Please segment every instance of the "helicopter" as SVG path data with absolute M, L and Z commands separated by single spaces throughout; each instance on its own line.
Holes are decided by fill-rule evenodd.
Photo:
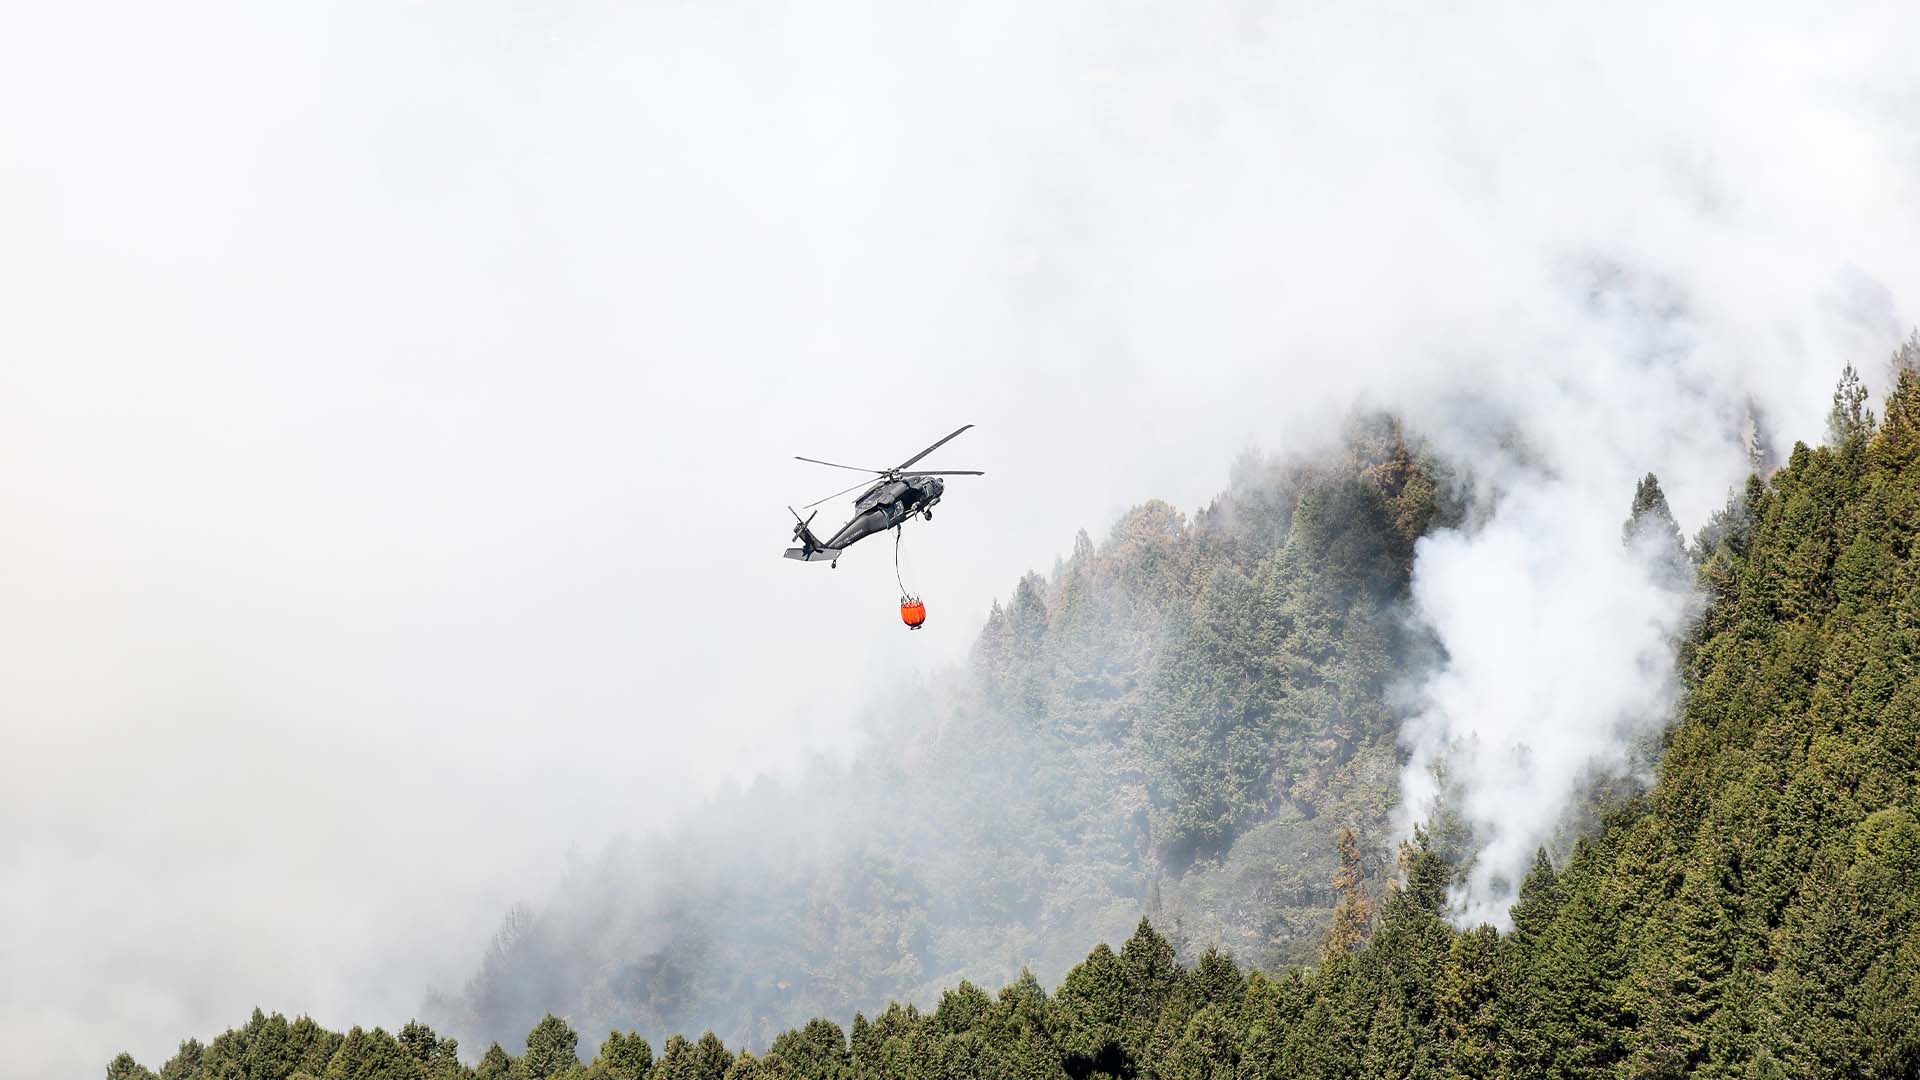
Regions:
M 869 535 L 900 526 L 917 513 L 931 522 L 933 506 L 939 502 L 944 492 L 944 476 L 985 474 L 976 470 L 910 470 L 913 465 L 974 425 L 966 424 L 895 467 L 879 470 L 860 468 L 796 455 L 797 460 L 876 475 L 878 480 L 863 479 L 860 483 L 801 507 L 807 510 L 862 487 L 867 488 L 854 502 L 856 514 L 824 543 L 809 529 L 817 510 L 804 519 L 790 506 L 796 522 L 791 536 L 801 544 L 784 550 L 784 558 L 808 562 L 827 561 L 833 568 L 847 547 Z

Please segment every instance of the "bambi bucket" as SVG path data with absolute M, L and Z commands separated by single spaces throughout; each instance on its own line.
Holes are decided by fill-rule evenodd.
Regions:
M 926 607 L 917 597 L 905 596 L 901 600 L 900 611 L 902 620 L 905 625 L 911 629 L 919 629 L 924 623 L 926 619 Z

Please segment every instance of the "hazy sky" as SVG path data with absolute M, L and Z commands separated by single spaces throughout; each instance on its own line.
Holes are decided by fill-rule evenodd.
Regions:
M 1499 435 L 1517 426 L 1537 452 L 1525 506 L 1577 505 L 1582 520 L 1618 522 L 1639 473 L 1659 469 L 1689 532 L 1739 478 L 1738 409 L 1751 395 L 1786 437 L 1814 437 L 1839 362 L 1874 364 L 1920 314 L 1920 100 L 1912 6 L 1538 5 L 1019 4 L 1001 1 L 937 9 L 839 3 L 15 5 L 0 48 L 0 1040 L 31 1075 L 81 1075 L 126 1048 L 150 1063 L 265 1006 L 341 1024 L 404 1021 L 428 982 L 461 979 L 508 901 L 542 898 L 569 850 L 666 822 L 719 782 L 846 751 L 874 673 L 958 658 L 995 594 L 1147 496 L 1190 509 L 1218 488 L 1239 449 L 1311 446 L 1355 399 L 1404 409 L 1454 451 L 1504 476 Z M 886 466 L 963 422 L 979 425 L 926 464 L 981 469 L 906 539 L 929 630 L 902 631 L 885 540 L 855 550 L 838 570 L 784 562 L 787 510 L 847 483 L 791 454 Z M 1560 620 L 1551 589 L 1498 593 Z

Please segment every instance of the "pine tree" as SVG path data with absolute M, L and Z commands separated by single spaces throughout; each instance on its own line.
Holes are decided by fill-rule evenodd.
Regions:
M 1833 396 L 1833 404 L 1828 417 L 1828 442 L 1835 446 L 1845 446 L 1870 435 L 1875 423 L 1873 414 L 1866 406 L 1868 391 L 1855 368 L 1850 363 L 1845 366 Z
M 579 1064 L 577 1051 L 578 1035 L 563 1019 L 547 1013 L 529 1033 L 526 1040 L 526 1051 L 521 1060 L 532 1080 L 542 1080 L 563 1075 L 566 1071 Z
M 1899 947 L 1873 964 L 1861 988 L 1861 1000 L 1858 1016 L 1863 1047 L 1861 1076 L 1880 1078 L 1911 1078 L 1920 1075 L 1920 932 L 1910 929 Z
M 1151 1074 L 1159 1080 L 1235 1080 L 1239 1072 L 1239 1060 L 1242 1038 L 1234 1011 L 1219 1005 L 1210 1005 L 1201 1009 L 1187 1022 L 1164 1059 L 1156 1063 Z
M 1876 966 L 1884 965 L 1903 936 L 1914 936 L 1920 920 L 1920 821 L 1903 808 L 1886 808 L 1868 816 L 1851 831 L 1850 844 L 1826 848 L 1816 863 L 1811 886 L 1788 911 L 1781 935 L 1778 993 L 1785 1013 L 1783 1063 L 1807 1076 L 1867 1076 L 1868 1062 L 1880 1049 L 1866 1039 L 1862 1011 L 1897 1015 L 1897 998 L 1883 994 L 1869 1001 L 1869 989 L 1887 985 L 1886 976 L 1876 977 Z
M 1623 542 L 1652 565 L 1664 584 L 1677 589 L 1683 587 L 1690 575 L 1684 542 L 1656 476 L 1649 473 L 1637 483 L 1628 518 L 1622 528 Z
M 1509 911 L 1509 917 L 1513 924 L 1513 938 L 1517 943 L 1524 944 L 1531 942 L 1551 923 L 1558 911 L 1560 903 L 1557 873 L 1544 847 L 1540 847 Z
M 849 1058 L 855 1076 L 865 1078 L 879 1075 L 882 1038 L 873 1024 L 866 1019 L 863 1013 L 856 1012 L 849 1033 Z
M 1886 415 L 1875 450 L 1879 457 L 1880 467 L 1892 473 L 1909 468 L 1920 455 L 1920 369 L 1903 365 L 1896 374 L 1893 388 L 1885 404 Z
M 424 1074 L 432 1080 L 460 1075 L 461 1070 L 457 1040 L 439 1038 L 427 1024 L 414 1020 L 403 1026 L 397 1036 L 398 1041 L 421 1066 Z
M 482 1056 L 475 1069 L 476 1080 L 522 1080 L 527 1077 L 526 1070 L 500 1046 L 499 1042 L 493 1042 Z
M 994 1004 L 992 999 L 969 981 L 963 980 L 958 986 L 944 993 L 933 1015 L 933 1023 L 936 1029 L 946 1034 L 962 1034 L 985 1024 L 993 1013 Z
M 706 1031 L 694 1048 L 693 1061 L 693 1080 L 721 1080 L 734 1057 L 726 1048 L 723 1042 L 711 1031 Z
M 1391 991 L 1379 996 L 1367 1034 L 1361 1061 L 1361 1075 L 1379 1080 L 1411 1080 L 1432 1075 L 1421 1044 L 1422 1033 L 1412 1015 L 1413 1009 L 1402 993 Z
M 356 1027 L 350 1029 L 325 1070 L 325 1080 L 424 1080 L 425 1072 L 422 1066 L 395 1038 L 377 1026 L 369 1031 Z
M 1126 990 L 1122 1016 L 1123 1044 L 1138 1061 L 1158 1020 L 1158 1016 L 1179 982 L 1182 974 L 1170 944 L 1142 917 L 1133 936 L 1122 949 L 1119 958 Z
M 1103 943 L 1095 947 L 1088 959 L 1069 972 L 1053 998 L 1062 1032 L 1062 1051 L 1070 1072 L 1081 1076 L 1096 1071 L 1116 1075 L 1131 1072 L 1134 1067 L 1127 1048 L 1129 981 L 1126 964 Z
M 1297 970 L 1272 979 L 1257 971 L 1248 978 L 1239 1024 L 1243 1039 L 1238 1054 L 1242 1077 L 1284 1076 L 1298 1071 L 1296 1064 L 1285 1057 L 1284 1052 L 1290 1029 L 1299 1023 L 1307 1004 L 1307 991 Z
M 1771 472 L 1777 456 L 1765 417 L 1757 401 L 1749 395 L 1746 404 L 1746 415 L 1743 443 L 1750 472 L 1763 477 Z
M 1777 1045 L 1770 1045 L 1765 1027 L 1768 1011 L 1765 985 L 1742 954 L 1736 956 L 1727 980 L 1720 1008 L 1710 1017 L 1706 1026 L 1705 1060 L 1696 1074 L 1703 1080 L 1734 1080 L 1748 1076 L 1761 1057 L 1777 1051 Z
M 769 1049 L 769 1058 L 778 1057 L 782 1066 L 795 1076 L 809 1080 L 838 1080 L 851 1074 L 851 1065 L 846 1037 L 838 1025 L 824 1019 L 814 1019 L 798 1030 L 786 1032 L 775 1038 Z
M 1545 1075 L 1553 1077 L 1597 1077 L 1605 1074 L 1621 1056 L 1621 1038 L 1628 1019 L 1622 1015 L 1615 993 L 1625 969 L 1624 943 L 1620 939 L 1618 909 L 1607 895 L 1606 884 L 1593 876 L 1568 874 L 1561 879 L 1561 910 L 1533 946 L 1531 990 L 1537 1007 L 1530 1017 L 1545 1051 Z
M 1324 948 L 1325 952 L 1348 952 L 1363 946 L 1370 931 L 1373 915 L 1372 904 L 1364 888 L 1362 860 L 1357 837 L 1352 827 L 1343 825 L 1338 834 L 1341 865 L 1332 878 L 1331 884 L 1338 894 Z
M 1502 996 L 1513 992 L 1505 977 L 1505 952 L 1494 928 L 1485 925 L 1454 938 L 1434 993 L 1439 1035 L 1445 1048 L 1444 1075 L 1462 1080 L 1480 1080 L 1501 1075 L 1504 1012 Z
M 1200 1006 L 1220 1006 L 1238 1013 L 1245 992 L 1246 980 L 1232 957 L 1210 945 L 1203 952 L 1184 982 Z
M 1007 1080 L 1055 1080 L 1060 1076 L 1062 1056 L 1056 1043 L 1055 1015 L 1045 990 L 1029 970 L 1023 968 L 1018 979 L 1001 990 L 996 1002 L 993 1025 L 1005 1049 L 1002 1069 Z
M 129 1054 L 123 1052 L 110 1061 L 106 1069 L 107 1080 L 155 1080 L 155 1074 L 140 1064 Z
M 190 1038 L 181 1042 L 175 1055 L 163 1064 L 159 1072 L 159 1080 L 191 1080 L 200 1073 L 205 1048 L 198 1040 Z
M 612 1031 L 601 1045 L 596 1057 L 588 1069 L 588 1076 L 593 1080 L 646 1080 L 653 1063 L 651 1046 L 640 1033 Z
M 1634 1021 L 1624 1043 L 1629 1059 L 1623 1070 L 1631 1077 L 1691 1076 L 1706 1060 L 1711 1020 L 1716 1013 L 1735 953 L 1733 931 L 1722 892 L 1708 875 L 1697 870 L 1687 875 L 1678 893 L 1654 917 L 1649 940 L 1641 946 L 1641 962 L 1620 994 Z
M 794 1075 L 778 1055 L 771 1053 L 763 1060 L 748 1052 L 743 1052 L 732 1062 L 724 1076 L 724 1080 L 786 1080 Z

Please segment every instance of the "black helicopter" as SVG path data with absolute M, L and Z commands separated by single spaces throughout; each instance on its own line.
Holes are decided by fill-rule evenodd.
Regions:
M 878 481 L 866 480 L 802 507 L 811 508 L 861 487 L 868 488 L 855 501 L 856 516 L 823 543 L 808 528 L 817 511 L 803 519 L 789 506 L 796 520 L 792 535 L 802 546 L 785 549 L 784 558 L 810 562 L 828 561 L 833 567 L 846 548 L 868 536 L 900 525 L 917 513 L 932 521 L 932 507 L 941 500 L 945 483 L 938 477 L 956 475 L 985 475 L 978 470 L 909 470 L 912 465 L 974 425 L 968 423 L 897 466 L 883 470 L 863 469 L 796 455 L 797 460 L 877 475 Z

